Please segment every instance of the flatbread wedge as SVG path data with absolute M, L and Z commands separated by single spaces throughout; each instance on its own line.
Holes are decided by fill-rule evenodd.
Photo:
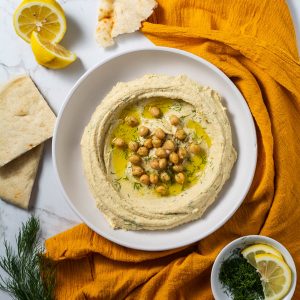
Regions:
M 96 30 L 96 39 L 99 44 L 104 47 L 110 46 L 114 44 L 114 40 L 113 38 L 125 33 L 131 33 L 137 31 L 141 26 L 141 22 L 145 20 L 150 16 L 157 5 L 157 2 L 154 0 L 102 0 L 100 4 L 98 16 L 98 22 Z
M 0 167 L 6 164 L 45 141 L 52 136 L 54 126 L 56 117 L 34 84 L 30 77 L 23 75 L 13 79 L 3 86 L 0 91 Z
M 31 194 L 34 183 L 38 169 L 39 162 L 42 155 L 43 149 L 43 144 L 41 144 L 12 161 L 4 166 L 0 168 L 0 198 L 8 202 L 18 206 L 25 209 L 28 209 Z

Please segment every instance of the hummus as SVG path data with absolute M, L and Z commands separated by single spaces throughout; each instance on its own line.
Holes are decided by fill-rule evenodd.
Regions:
M 232 144 L 232 137 L 230 124 L 217 92 L 208 87 L 201 86 L 185 76 L 171 76 L 151 74 L 127 83 L 118 83 L 100 103 L 84 131 L 81 144 L 84 171 L 91 191 L 99 209 L 105 216 L 113 228 L 120 228 L 128 230 L 155 230 L 168 229 L 200 218 L 208 207 L 215 201 L 219 192 L 228 178 L 237 156 Z

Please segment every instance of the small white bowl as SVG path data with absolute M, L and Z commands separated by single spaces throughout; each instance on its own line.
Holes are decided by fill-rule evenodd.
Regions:
M 281 244 L 275 240 L 271 238 L 265 236 L 255 235 L 249 235 L 237 239 L 233 241 L 223 248 L 221 252 L 218 255 L 213 265 L 211 275 L 211 286 L 213 295 L 216 300 L 232 300 L 231 296 L 226 294 L 225 290 L 219 280 L 219 275 L 221 264 L 232 254 L 234 250 L 238 249 L 242 249 L 250 245 L 259 244 L 259 243 L 269 245 L 275 248 L 280 251 L 284 258 L 286 263 L 288 264 L 291 270 L 292 274 L 292 282 L 291 287 L 289 293 L 281 300 L 288 300 L 292 299 L 296 286 L 297 278 L 296 267 L 292 257 L 286 248 Z

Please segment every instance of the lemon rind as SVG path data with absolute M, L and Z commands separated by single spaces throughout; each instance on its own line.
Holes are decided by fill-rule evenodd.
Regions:
M 284 272 L 284 275 L 287 280 L 289 283 L 289 285 L 285 285 L 286 287 L 278 294 L 277 294 L 273 297 L 266 297 L 265 295 L 265 300 L 276 300 L 281 299 L 288 294 L 292 284 L 292 273 L 290 268 L 285 261 L 281 259 L 277 256 L 272 254 L 264 253 L 266 254 L 259 254 L 255 255 L 255 259 L 256 263 L 258 263 L 262 261 L 276 261 L 278 265 L 280 265 Z
M 273 254 L 277 256 L 282 259 L 283 259 L 283 257 L 279 250 L 278 250 L 272 246 L 265 244 L 255 244 L 250 246 L 249 246 L 242 250 L 241 252 L 244 257 L 248 255 L 251 252 L 256 252 L 254 251 L 250 251 L 252 250 L 259 247 L 264 248 L 266 248 L 262 250 L 266 250 L 267 249 L 271 251 L 269 252 L 265 251 L 266 253 Z
M 37 43 L 39 48 L 40 47 L 44 49 L 43 50 L 47 55 L 48 59 L 41 59 L 41 55 L 33 49 L 35 47 L 32 47 L 33 52 L 36 59 L 38 63 L 48 68 L 53 69 L 59 69 L 67 67 L 69 65 L 76 60 L 77 57 L 75 53 L 69 51 L 70 55 L 68 56 L 62 56 L 57 53 L 52 51 L 46 47 L 44 45 L 39 37 L 38 33 L 34 31 L 32 34 L 31 41 L 31 46 L 35 43 Z

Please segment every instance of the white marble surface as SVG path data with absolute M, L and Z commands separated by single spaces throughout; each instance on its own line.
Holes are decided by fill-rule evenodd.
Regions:
M 118 40 L 118 45 L 108 50 L 101 49 L 96 43 L 94 37 L 94 32 L 96 24 L 98 0 L 59 0 L 65 11 L 68 23 L 67 32 L 62 42 L 64 46 L 76 53 L 79 59 L 75 63 L 65 70 L 48 70 L 38 65 L 35 61 L 29 45 L 17 36 L 12 25 L 12 13 L 21 0 L 0 0 L 0 83 L 3 83 L 16 74 L 26 73 L 30 75 L 54 111 L 58 112 L 69 90 L 84 72 L 102 60 L 114 53 L 128 49 L 132 49 L 137 46 L 152 45 L 149 41 L 139 33 L 121 36 Z M 27 220 L 31 212 L 40 217 L 42 229 L 42 237 L 46 238 L 80 223 L 80 219 L 73 212 L 64 199 L 54 175 L 51 153 L 51 141 L 47 141 L 36 184 L 32 195 L 33 209 L 28 212 L 8 204 L 0 200 L 0 256 L 4 252 L 3 238 L 13 241 L 21 223 Z M 288 0 L 298 36 L 298 47 L 300 50 L 300 0 Z M 0 300 L 10 299 L 10 297 L 0 292 Z

